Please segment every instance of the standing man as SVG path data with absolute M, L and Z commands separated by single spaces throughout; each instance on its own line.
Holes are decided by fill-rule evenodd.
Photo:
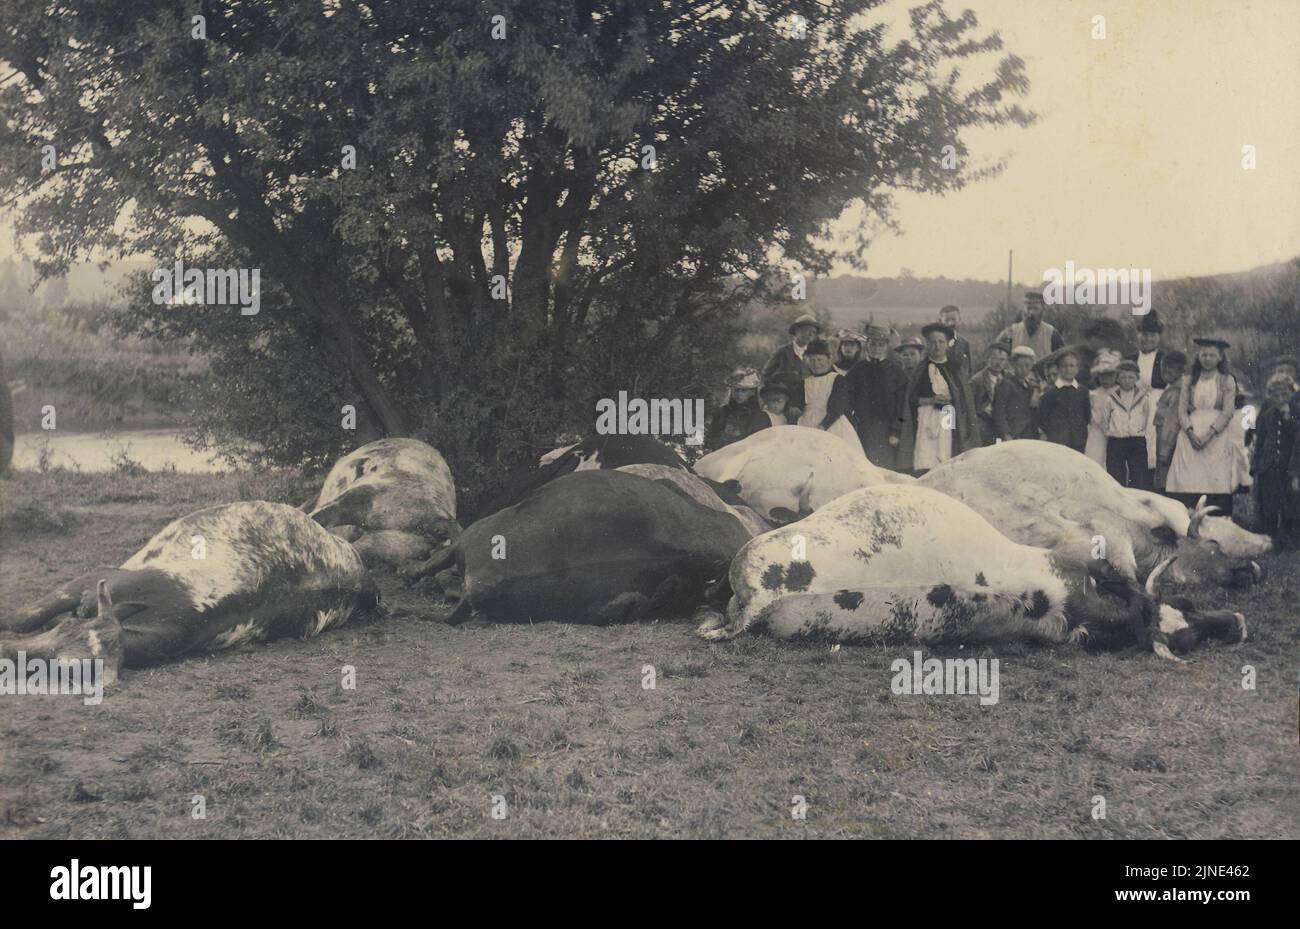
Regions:
M 780 383 L 787 388 L 789 400 L 788 415 L 796 421 L 804 406 L 803 387 L 805 378 L 812 373 L 804 361 L 805 347 L 822 332 L 822 327 L 815 317 L 809 314 L 804 314 L 795 319 L 787 329 L 792 338 L 791 342 L 776 351 L 763 368 L 761 379 L 763 383 Z
M 972 350 L 969 341 L 957 333 L 960 322 L 960 309 L 954 305 L 946 305 L 939 312 L 939 318 L 941 322 L 952 330 L 954 334 L 949 346 L 949 356 L 957 366 L 963 376 L 969 380 L 972 376 L 973 358 Z
M 999 334 L 997 341 L 1008 339 L 1014 349 L 1021 346 L 1026 346 L 1033 349 L 1036 358 L 1043 358 L 1064 346 L 1063 336 L 1050 324 L 1042 321 L 1044 302 L 1041 292 L 1030 291 L 1025 294 L 1023 320 L 1008 327 Z
M 1137 328 L 1138 351 L 1124 356 L 1125 360 L 1135 361 L 1139 368 L 1139 381 L 1149 390 L 1163 390 L 1167 385 L 1162 374 L 1162 366 L 1165 353 L 1160 344 L 1164 327 L 1155 310 L 1151 310 L 1143 317 Z
M 906 380 L 901 364 L 890 356 L 889 330 L 882 325 L 869 324 L 866 331 L 866 354 L 847 374 L 850 417 L 857 429 L 861 444 L 869 460 L 879 467 L 893 469 L 896 465 L 896 449 L 900 442 L 898 412 Z
M 1026 346 L 1018 346 L 1011 350 L 1011 371 L 999 383 L 995 391 L 993 412 L 994 428 L 997 435 L 1002 441 L 1039 438 L 1034 419 L 1035 385 L 1032 372 L 1035 362 L 1034 350 Z
M 898 452 L 900 466 L 910 466 L 915 473 L 920 474 L 979 444 L 979 422 L 976 416 L 969 383 L 960 373 L 955 362 L 948 354 L 949 344 L 955 333 L 944 324 L 935 321 L 922 328 L 929 355 L 913 372 L 907 386 L 902 409 L 900 442 Z
M 986 352 L 985 365 L 971 377 L 972 397 L 980 423 L 981 431 L 981 443 L 986 446 L 994 444 L 998 435 L 994 424 L 993 413 L 994 400 L 997 387 L 1005 374 L 1010 351 L 1010 342 L 995 342 Z

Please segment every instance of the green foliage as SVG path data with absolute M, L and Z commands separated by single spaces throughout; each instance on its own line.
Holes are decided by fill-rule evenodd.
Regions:
M 866 239 L 826 246 L 830 225 L 852 201 L 864 204 L 865 228 L 889 224 L 894 189 L 941 193 L 997 172 L 999 163 L 973 167 L 964 139 L 969 128 L 1028 123 L 1032 117 L 1010 101 L 1028 88 L 1020 59 L 988 60 L 1002 48 L 997 34 L 980 36 L 972 13 L 950 18 L 938 0 L 914 8 L 901 42 L 871 23 L 878 0 L 631 4 L 615 0 L 502 0 L 507 36 L 497 41 L 479 0 L 444 0 L 436 6 L 261 0 L 205 7 L 207 40 L 191 39 L 191 4 L 67 1 L 10 0 L 0 50 L 22 75 L 0 90 L 0 196 L 26 193 L 18 231 L 40 235 L 41 273 L 55 273 L 92 249 L 154 255 L 161 265 L 260 268 L 263 311 L 153 304 L 142 281 L 124 329 L 186 344 L 212 361 L 205 378 L 184 385 L 202 440 L 255 451 L 264 461 L 321 464 L 345 448 L 382 433 L 427 435 L 449 449 L 457 474 L 474 481 L 523 457 L 533 443 L 590 427 L 593 398 L 626 389 L 648 396 L 699 396 L 733 360 L 720 349 L 746 305 L 774 297 L 765 282 L 826 273 L 836 259 L 859 264 Z M 59 170 L 43 174 L 38 153 L 45 143 L 58 146 Z M 356 434 L 338 428 L 344 403 L 358 409 Z M 944 170 L 941 153 L 951 144 L 962 170 Z M 341 168 L 345 145 L 356 148 L 356 169 Z M 791 35 L 796 15 L 808 22 L 807 38 Z

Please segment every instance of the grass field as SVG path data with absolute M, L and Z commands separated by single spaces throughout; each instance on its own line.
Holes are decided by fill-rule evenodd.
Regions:
M 1182 667 L 1142 653 L 1090 656 L 1063 647 L 925 652 L 1000 659 L 1001 701 L 983 708 L 974 696 L 894 696 L 890 663 L 912 651 L 783 644 L 759 636 L 711 647 L 694 638 L 689 622 L 623 627 L 443 625 L 446 610 L 381 575 L 389 617 L 306 641 L 284 641 L 127 674 L 96 708 L 75 697 L 0 697 L 0 837 L 655 837 L 1196 838 L 1300 837 L 1300 752 L 1297 747 L 1298 563 L 1292 554 L 1269 558 L 1270 583 L 1235 598 L 1208 592 L 1207 601 L 1233 604 L 1247 614 L 1252 636 L 1242 646 L 1204 650 Z M 0 481 L 0 590 L 8 608 L 94 566 L 119 563 L 168 521 L 201 506 L 245 497 L 301 502 L 313 489 L 295 476 L 49 474 Z M 1257 689 L 1241 688 L 1243 664 L 1257 669 Z M 344 665 L 356 668 L 356 690 L 339 686 Z M 806 819 L 791 817 L 794 796 L 806 797 Z M 191 818 L 193 797 L 203 796 L 207 819 Z M 655 667 L 656 688 L 642 689 L 645 665 Z M 1095 795 L 1106 798 L 1106 818 L 1093 819 Z M 494 794 L 505 799 L 504 818 L 492 818 Z

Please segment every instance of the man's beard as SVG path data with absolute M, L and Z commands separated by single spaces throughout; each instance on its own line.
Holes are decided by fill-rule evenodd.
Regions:
M 1031 334 L 1035 333 L 1039 328 L 1041 321 L 1039 318 L 1033 317 L 1027 317 L 1025 321 L 1026 331 Z

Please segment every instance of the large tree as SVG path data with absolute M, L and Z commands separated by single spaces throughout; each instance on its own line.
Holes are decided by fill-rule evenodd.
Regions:
M 520 415 L 561 420 L 596 389 L 698 386 L 700 364 L 719 348 L 698 344 L 700 331 L 719 337 L 731 310 L 793 273 L 823 274 L 836 258 L 860 259 L 868 226 L 890 222 L 892 191 L 944 192 L 998 167 L 968 168 L 965 129 L 1030 119 L 1010 99 L 1027 89 L 1019 58 L 989 60 L 984 79 L 961 75 L 958 66 L 1001 49 L 997 34 L 979 35 L 972 13 L 950 19 L 939 0 L 911 10 L 909 35 L 898 37 L 876 21 L 877 0 L 657 0 L 441 0 L 433 5 L 394 0 L 5 0 L 0 55 L 14 73 L 0 76 L 0 196 L 21 206 L 20 232 L 38 235 L 39 270 L 48 275 L 91 253 L 150 254 L 160 262 L 261 268 L 264 311 L 254 318 L 208 308 L 137 305 L 136 326 L 183 337 L 214 356 L 230 434 L 272 442 L 274 429 L 240 405 L 274 395 L 323 428 L 341 399 L 354 398 L 369 434 L 427 432 L 466 409 L 504 435 Z M 829 224 L 855 201 L 865 205 L 864 233 L 840 255 L 826 240 Z M 285 374 L 306 355 L 313 365 Z

